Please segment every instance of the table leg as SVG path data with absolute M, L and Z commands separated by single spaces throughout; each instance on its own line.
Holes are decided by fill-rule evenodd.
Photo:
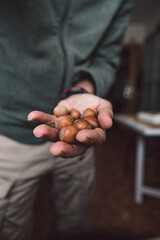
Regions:
M 142 203 L 143 197 L 143 189 L 144 177 L 145 159 L 145 152 L 146 146 L 145 137 L 138 135 L 138 137 L 136 143 L 136 158 L 135 175 L 135 202 L 138 204 Z

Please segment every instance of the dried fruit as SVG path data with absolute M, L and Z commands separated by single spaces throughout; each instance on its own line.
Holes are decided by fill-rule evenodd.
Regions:
M 75 120 L 73 125 L 79 129 L 79 130 L 86 129 L 91 129 L 92 128 L 90 124 L 87 120 L 83 119 L 78 119 L 76 120 Z
M 69 114 L 69 113 L 68 109 L 64 106 L 63 105 L 59 105 L 55 107 L 53 111 L 55 116 L 60 117 L 58 116 L 63 116 Z
M 97 128 L 98 126 L 98 121 L 96 117 L 96 112 L 94 109 L 90 108 L 85 109 L 82 115 L 80 113 L 77 109 L 73 108 L 69 112 L 67 108 L 66 107 L 62 105 L 58 105 L 58 106 L 54 108 L 54 115 L 57 117 L 55 121 L 55 129 L 56 127 L 59 131 L 60 129 L 59 135 L 59 139 L 62 141 L 67 143 L 72 144 L 76 143 L 76 136 L 78 132 L 84 129 L 90 129 Z M 80 116 L 80 114 L 81 115 L 81 119 Z
M 96 113 L 94 109 L 90 108 L 87 108 L 87 110 L 86 108 L 82 114 L 82 118 L 89 117 L 87 116 L 96 117 Z
M 77 109 L 73 108 L 70 110 L 70 115 L 75 119 L 79 119 L 80 117 L 80 113 Z
M 64 127 L 60 130 L 59 136 L 60 140 L 67 143 L 72 144 L 76 142 L 76 136 L 78 132 L 78 129 L 72 125 Z
M 84 119 L 88 121 L 92 127 L 93 128 L 97 128 L 98 126 L 98 121 L 96 117 L 89 116 L 84 118 Z
M 55 122 L 55 127 L 60 130 L 62 128 L 69 125 L 72 125 L 73 121 L 73 118 L 69 115 L 64 115 L 66 116 L 61 116 L 56 119 Z

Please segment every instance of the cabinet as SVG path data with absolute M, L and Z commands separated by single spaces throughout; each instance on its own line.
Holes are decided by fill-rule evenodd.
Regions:
M 121 54 L 121 63 L 117 72 L 116 79 L 116 80 L 111 89 L 107 97 L 107 99 L 111 101 L 113 105 L 114 112 L 131 113 L 132 113 L 136 112 L 138 107 L 139 107 L 139 98 L 141 86 L 141 82 L 142 62 L 143 50 L 143 46 L 135 43 L 131 43 L 127 45 L 124 45 Z
M 153 111 L 160 112 L 160 28 L 158 28 L 158 29 L 151 34 L 151 35 L 146 38 L 144 49 L 143 69 L 142 74 L 142 80 L 141 95 L 140 106 L 140 110 L 149 111 Z

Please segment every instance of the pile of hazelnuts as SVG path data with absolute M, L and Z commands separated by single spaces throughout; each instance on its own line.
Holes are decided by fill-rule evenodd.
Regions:
M 97 114 L 94 109 L 90 108 L 85 109 L 81 114 L 77 109 L 73 108 L 69 111 L 66 107 L 62 105 L 59 105 L 55 107 L 53 112 L 56 117 L 55 124 L 55 128 L 59 130 L 59 139 L 64 142 L 71 144 L 77 143 L 76 142 L 76 136 L 78 132 L 84 129 L 93 129 L 98 127 L 98 125 Z

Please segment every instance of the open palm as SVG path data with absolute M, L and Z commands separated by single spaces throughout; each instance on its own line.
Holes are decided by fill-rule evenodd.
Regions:
M 28 116 L 28 120 L 33 120 L 42 123 L 36 127 L 33 132 L 36 137 L 41 137 L 51 141 L 56 142 L 52 146 L 50 150 L 53 155 L 64 157 L 74 157 L 79 155 L 85 152 L 89 146 L 96 145 L 100 144 L 105 141 L 106 134 L 104 130 L 110 128 L 112 125 L 112 119 L 113 115 L 112 106 L 110 102 L 104 99 L 91 94 L 75 94 L 60 102 L 59 101 L 59 105 L 64 105 L 70 110 L 71 108 L 75 108 L 82 112 L 87 108 L 90 107 L 97 111 L 99 124 L 100 124 L 101 128 L 97 128 L 93 130 L 82 130 L 77 134 L 76 138 L 78 142 L 77 144 L 69 144 L 59 141 L 57 141 L 58 137 L 58 129 L 54 128 L 55 116 L 44 113 L 45 112 L 35 111 L 31 112 Z

